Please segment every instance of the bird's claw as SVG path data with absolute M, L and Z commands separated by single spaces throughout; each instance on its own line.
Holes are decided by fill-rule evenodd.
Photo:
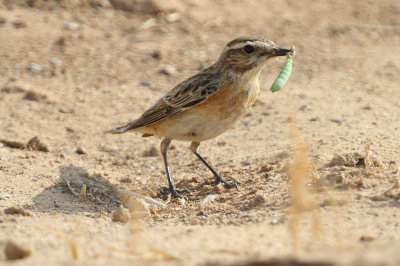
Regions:
M 238 189 L 238 185 L 239 183 L 235 181 L 233 182 L 228 182 L 221 178 L 217 178 L 216 181 L 217 185 L 221 183 L 226 187 L 229 188 L 235 187 L 236 189 L 237 191 Z
M 165 190 L 163 191 L 168 191 L 168 196 L 171 195 L 171 197 L 178 198 L 182 198 L 186 200 L 186 201 L 188 200 L 187 196 L 186 196 L 180 194 L 186 193 L 190 193 L 192 192 L 188 189 L 178 190 L 174 188 L 170 189 L 172 188 L 162 186 L 161 189 Z

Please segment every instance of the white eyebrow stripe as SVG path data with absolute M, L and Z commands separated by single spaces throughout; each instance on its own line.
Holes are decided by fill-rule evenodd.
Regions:
M 244 43 L 242 42 L 240 43 L 238 43 L 233 46 L 229 47 L 229 49 L 238 49 L 243 47 L 244 45 Z
M 258 41 L 246 41 L 246 44 L 254 45 L 259 46 L 265 46 L 265 43 L 257 40 Z
M 248 41 L 244 42 L 238 43 L 233 46 L 229 47 L 229 49 L 237 49 L 242 48 L 246 45 L 261 46 L 265 46 L 265 43 L 264 43 L 260 41 Z

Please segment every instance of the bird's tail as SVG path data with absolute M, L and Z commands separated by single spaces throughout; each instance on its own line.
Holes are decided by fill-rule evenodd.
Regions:
M 105 133 L 117 134 L 121 134 L 131 129 L 129 124 L 127 125 L 126 125 L 115 128 L 105 131 Z

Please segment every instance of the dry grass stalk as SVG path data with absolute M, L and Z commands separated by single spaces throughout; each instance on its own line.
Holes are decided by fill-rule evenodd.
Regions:
M 71 253 L 74 260 L 78 260 L 80 256 L 80 250 L 77 245 L 76 245 L 74 240 L 71 238 L 69 238 L 64 235 L 64 239 L 63 240 L 67 243 Z
M 69 236 L 60 231 L 55 231 L 55 232 L 68 246 L 71 253 L 72 257 L 74 260 L 78 260 L 81 256 L 81 253 L 79 248 L 76 243 L 75 239 L 79 232 L 78 231 L 79 225 L 80 227 L 80 222 L 78 222 L 77 226 L 74 227 L 73 230 L 72 234 Z
M 315 200 L 308 191 L 306 187 L 306 183 L 311 177 L 313 168 L 309 156 L 309 148 L 304 142 L 298 129 L 292 120 L 290 124 L 290 139 L 295 151 L 295 156 L 289 166 L 288 172 L 289 178 L 289 190 L 291 197 L 292 205 L 288 211 L 288 228 L 292 241 L 292 247 L 295 252 L 298 248 L 298 233 L 299 231 L 298 226 L 301 214 L 301 213 L 315 209 L 317 205 Z M 312 229 L 314 229 L 314 234 L 319 231 L 320 225 L 319 219 L 316 213 L 313 216 Z M 318 237 L 316 234 L 314 237 Z
M 313 179 L 314 182 L 317 182 L 321 178 L 318 173 L 316 168 L 315 164 L 312 164 L 311 175 Z
M 87 195 L 87 191 L 86 184 L 83 184 L 81 188 L 81 192 L 80 195 L 82 198 L 86 198 Z
M 370 149 L 371 144 L 371 140 L 368 140 L 367 144 L 366 144 L 364 149 L 365 151 L 364 162 L 366 170 L 368 170 L 374 167 L 374 164 L 372 158 L 371 159 L 372 151 Z
M 80 195 L 76 192 L 75 191 L 71 186 L 69 180 L 65 180 L 65 181 L 67 185 L 67 186 L 72 194 L 78 197 Z
M 292 199 L 292 205 L 291 212 L 299 213 L 311 210 L 316 207 L 316 203 L 307 189 L 307 182 L 311 177 L 313 167 L 309 157 L 309 149 L 302 139 L 299 131 L 297 127 L 293 124 L 291 124 L 290 131 L 290 138 L 292 142 L 296 152 L 295 156 L 289 166 L 288 175 L 289 173 L 290 192 Z
M 321 241 L 322 240 L 322 236 L 321 231 L 322 231 L 321 224 L 321 219 L 319 213 L 317 209 L 314 209 L 312 212 L 312 222 L 311 226 L 313 242 Z
M 175 261 L 179 260 L 179 257 L 168 252 L 164 250 L 159 249 L 154 247 L 149 247 L 148 250 L 148 254 L 143 255 L 146 257 L 152 258 L 157 257 L 163 260 L 164 261 Z

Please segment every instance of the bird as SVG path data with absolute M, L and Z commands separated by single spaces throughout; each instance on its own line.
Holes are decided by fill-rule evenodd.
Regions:
M 160 145 L 160 149 L 164 164 L 168 185 L 169 194 L 176 198 L 182 198 L 182 194 L 190 191 L 186 190 L 177 190 L 171 178 L 167 157 L 167 151 L 172 140 L 185 141 L 191 141 L 190 149 L 198 158 L 213 174 L 217 184 L 221 183 L 229 188 L 234 187 L 238 189 L 238 182 L 228 182 L 220 176 L 217 172 L 203 157 L 198 151 L 200 143 L 218 136 L 230 128 L 244 115 L 250 110 L 260 93 L 260 88 L 258 78 L 266 63 L 277 56 L 285 56 L 291 50 L 280 48 L 273 42 L 267 39 L 252 37 L 239 37 L 227 43 L 215 63 L 181 82 L 157 101 L 138 118 L 123 125 L 107 131 L 105 133 L 119 134 L 127 132 L 135 132 L 142 133 L 143 137 L 156 136 L 163 138 Z

